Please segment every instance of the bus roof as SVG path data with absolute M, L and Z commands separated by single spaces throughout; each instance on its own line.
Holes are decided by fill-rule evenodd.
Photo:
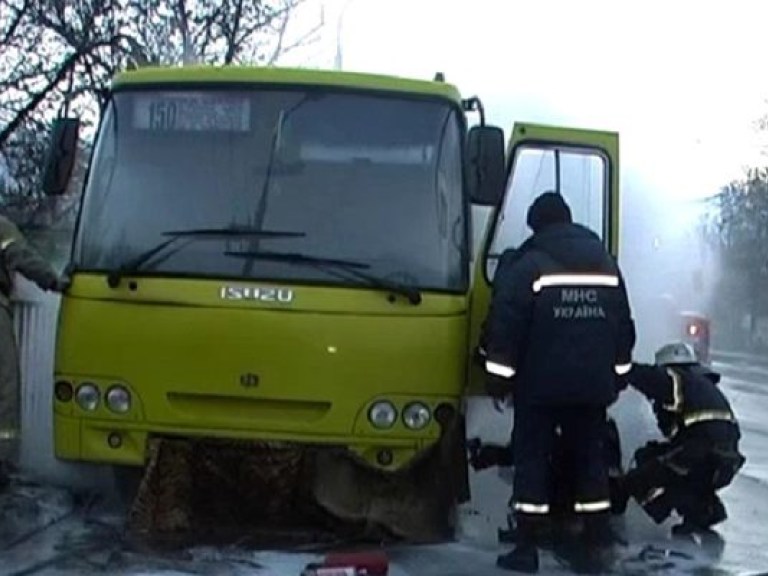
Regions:
M 461 97 L 457 87 L 444 82 L 419 80 L 382 75 L 336 71 L 290 68 L 246 66 L 210 66 L 169 67 L 147 67 L 121 73 L 113 81 L 113 89 L 151 84 L 201 83 L 242 84 L 274 84 L 337 87 L 433 96 L 443 98 L 460 105 Z

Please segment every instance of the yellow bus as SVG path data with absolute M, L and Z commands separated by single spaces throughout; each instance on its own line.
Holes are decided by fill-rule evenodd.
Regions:
M 600 231 L 615 248 L 619 149 L 616 134 L 516 124 L 505 154 L 503 131 L 485 124 L 480 100 L 463 98 L 450 83 L 342 72 L 249 67 L 140 68 L 115 78 L 92 154 L 68 270 L 73 283 L 61 302 L 53 382 L 55 455 L 61 459 L 142 468 L 152 439 L 191 438 L 243 440 L 283 445 L 312 452 L 313 494 L 326 509 L 342 516 L 372 516 L 375 522 L 392 524 L 391 512 L 376 512 L 372 501 L 388 492 L 375 487 L 399 481 L 411 514 L 429 517 L 449 531 L 455 503 L 468 499 L 463 425 L 463 399 L 480 381 L 471 356 L 486 307 L 495 258 L 524 235 L 524 205 L 545 189 L 560 189 L 574 206 L 574 215 Z M 62 193 L 71 171 L 79 121 L 70 118 L 57 121 L 45 181 L 48 194 Z M 480 123 L 469 129 L 467 113 L 480 111 Z

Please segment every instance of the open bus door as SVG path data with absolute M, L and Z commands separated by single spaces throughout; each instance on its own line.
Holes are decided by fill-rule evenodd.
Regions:
M 552 190 L 562 194 L 570 206 L 574 221 L 585 225 L 600 235 L 614 255 L 618 253 L 619 197 L 619 140 L 618 133 L 527 124 L 515 124 L 508 144 L 506 189 L 499 205 L 483 218 L 487 223 L 484 236 L 475 255 L 471 309 L 470 358 L 474 358 L 482 325 L 488 310 L 492 283 L 498 259 L 505 250 L 517 248 L 531 234 L 526 224 L 527 208 L 540 193 Z M 480 366 L 472 361 L 467 392 L 473 395 L 484 394 L 484 374 Z M 478 210 L 472 210 L 476 214 L 483 214 Z

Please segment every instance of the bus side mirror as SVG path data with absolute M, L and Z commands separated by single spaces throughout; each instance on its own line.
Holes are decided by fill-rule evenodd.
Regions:
M 55 120 L 52 127 L 50 144 L 44 166 L 42 187 L 45 195 L 56 196 L 61 195 L 66 192 L 76 159 L 80 124 L 80 120 L 76 118 L 60 118 Z
M 505 185 L 505 148 L 503 130 L 497 127 L 489 126 L 475 126 L 469 130 L 467 149 L 469 190 L 471 202 L 475 204 L 491 206 L 498 205 L 502 197 Z

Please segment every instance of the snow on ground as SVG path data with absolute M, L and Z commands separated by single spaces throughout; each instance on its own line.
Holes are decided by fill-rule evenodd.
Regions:
M 298 576 L 305 565 L 321 556 L 307 553 L 261 552 L 231 548 L 202 547 L 166 552 L 149 552 L 123 538 L 121 512 L 108 502 L 73 496 L 66 490 L 21 483 L 0 498 L 0 576 L 62 576 L 108 574 L 131 576 L 246 575 L 273 576 Z M 724 358 L 715 366 L 725 374 L 723 385 L 744 425 L 743 451 L 749 460 L 743 472 L 723 494 L 731 518 L 719 528 L 723 539 L 711 539 L 700 546 L 669 540 L 669 523 L 657 527 L 633 504 L 616 526 L 630 544 L 619 550 L 622 559 L 617 566 L 617 573 L 639 575 L 653 574 L 735 575 L 764 573 L 768 568 L 768 529 L 765 522 L 768 515 L 768 420 L 763 416 L 768 408 L 768 365 L 737 358 Z M 473 502 L 462 508 L 460 540 L 450 544 L 422 547 L 396 547 L 389 550 L 392 576 L 451 576 L 504 574 L 493 566 L 500 549 L 496 542 L 496 528 L 504 524 L 509 490 L 507 479 L 492 469 L 472 476 Z M 612 412 L 619 421 L 626 454 L 655 433 L 651 416 L 640 396 L 626 393 Z M 475 399 L 470 406 L 468 432 L 487 441 L 505 442 L 511 424 L 509 414 L 497 414 L 486 399 Z M 542 554 L 542 574 L 566 574 L 566 570 L 549 554 Z

